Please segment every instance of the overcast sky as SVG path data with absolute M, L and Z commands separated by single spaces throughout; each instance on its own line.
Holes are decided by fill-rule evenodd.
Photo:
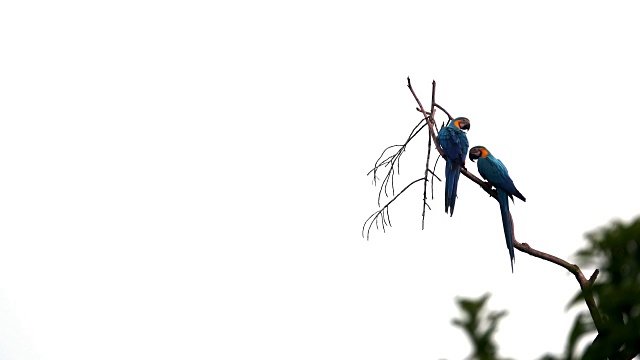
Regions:
M 421 186 L 408 190 L 390 209 L 394 227 L 385 232 L 373 232 L 368 242 L 359 235 L 364 220 L 376 209 L 377 190 L 366 175 L 385 146 L 403 142 L 420 118 L 405 81 L 408 75 L 425 106 L 429 102 L 432 79 L 437 81 L 437 101 L 453 115 L 471 119 L 470 145 L 483 145 L 504 162 L 526 201 L 511 205 L 519 241 L 566 259 L 584 244 L 584 233 L 618 218 L 626 221 L 638 215 L 637 142 L 640 71 L 638 7 L 631 2 L 595 6 L 590 2 L 537 2 L 527 7 L 510 2 L 291 2 L 103 1 L 4 1 L 0 6 L 0 356 L 9 360 L 56 359 L 461 359 L 470 351 L 465 334 L 451 326 L 457 296 L 475 297 L 491 292 L 490 308 L 509 310 L 497 336 L 502 356 L 533 359 L 549 351 L 561 353 L 574 312 L 565 313 L 565 305 L 579 288 L 574 278 L 563 269 L 516 251 L 515 273 L 511 273 L 497 203 L 471 182 L 461 178 L 454 217 L 444 214 L 444 184 L 437 183 L 424 231 L 420 230 Z M 422 176 L 427 133 L 406 148 L 398 187 Z

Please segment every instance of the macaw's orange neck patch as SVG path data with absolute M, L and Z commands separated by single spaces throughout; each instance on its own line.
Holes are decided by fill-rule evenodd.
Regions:
M 461 129 L 460 124 L 462 120 L 457 120 L 455 121 L 454 122 L 454 126 L 455 124 L 456 128 Z
M 489 154 L 489 153 L 485 148 L 481 147 L 479 148 L 477 149 L 479 149 L 481 153 L 481 157 L 484 158 L 488 156 Z

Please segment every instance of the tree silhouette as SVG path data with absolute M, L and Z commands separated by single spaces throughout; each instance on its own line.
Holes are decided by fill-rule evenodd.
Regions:
M 591 287 L 591 292 L 597 303 L 604 321 L 602 329 L 598 329 L 598 334 L 595 340 L 585 353 L 584 359 L 631 359 L 640 353 L 640 216 L 627 224 L 617 221 L 608 226 L 587 234 L 588 245 L 576 253 L 580 263 L 587 265 L 594 265 L 601 269 L 600 280 Z M 583 298 L 584 294 L 578 293 L 571 304 L 575 304 Z M 585 334 L 590 329 L 586 329 L 581 335 Z

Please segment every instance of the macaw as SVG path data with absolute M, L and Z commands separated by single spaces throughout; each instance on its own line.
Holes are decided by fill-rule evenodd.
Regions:
M 508 173 L 507 169 L 501 161 L 493 156 L 484 146 L 475 146 L 469 150 L 469 157 L 472 162 L 477 159 L 477 167 L 481 176 L 496 188 L 501 212 L 502 220 L 506 242 L 509 252 L 511 263 L 512 273 L 513 271 L 513 263 L 515 258 L 513 244 L 513 231 L 509 209 L 508 199 L 510 198 L 513 202 L 513 195 L 526 202 L 526 198 L 518 191 Z
M 458 117 L 450 122 L 448 126 L 444 127 L 439 131 L 438 136 L 439 143 L 443 150 L 446 156 L 445 183 L 445 212 L 449 212 L 450 207 L 450 216 L 453 215 L 456 199 L 458 182 L 460 175 L 460 168 L 464 167 L 469 145 L 468 140 L 464 131 L 470 129 L 470 121 L 464 117 Z

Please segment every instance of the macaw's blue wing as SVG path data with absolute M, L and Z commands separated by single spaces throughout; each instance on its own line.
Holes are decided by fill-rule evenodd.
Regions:
M 466 134 L 461 130 L 455 127 L 448 126 L 441 129 L 438 134 L 438 140 L 445 153 L 448 162 L 450 161 L 459 166 L 464 165 L 469 146 L 468 140 Z
M 500 188 L 505 191 L 512 200 L 514 195 L 523 201 L 527 199 L 518 191 L 508 173 L 507 169 L 501 161 L 490 155 L 490 156 L 478 160 L 478 170 L 482 177 L 492 183 L 496 188 Z
M 445 212 L 448 212 L 453 215 L 457 193 L 457 187 L 460 174 L 460 167 L 464 166 L 469 144 L 465 132 L 454 126 L 442 127 L 438 134 L 438 140 L 445 153 L 447 160 L 445 172 Z M 449 208 L 451 209 L 450 213 Z

